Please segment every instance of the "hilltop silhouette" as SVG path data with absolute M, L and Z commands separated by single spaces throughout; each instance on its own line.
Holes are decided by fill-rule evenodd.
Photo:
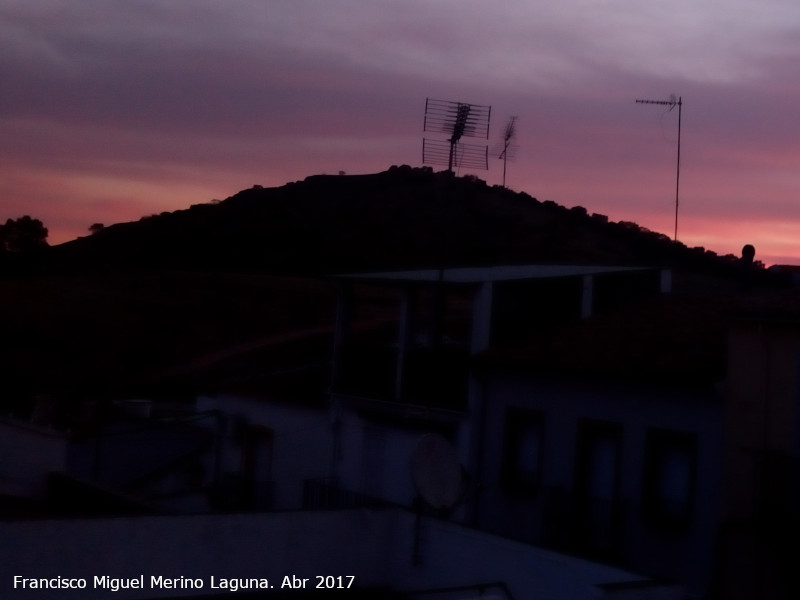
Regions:
M 38 393 L 79 396 L 127 392 L 149 385 L 164 373 L 202 373 L 209 385 L 209 365 L 225 358 L 231 365 L 229 380 L 251 379 L 236 361 L 242 350 L 266 349 L 267 355 L 246 369 L 280 371 L 282 362 L 325 361 L 330 345 L 319 332 L 330 328 L 333 320 L 332 293 L 323 275 L 342 272 L 534 263 L 668 267 L 673 271 L 673 290 L 724 295 L 773 283 L 773 274 L 732 255 L 721 257 L 701 248 L 690 248 L 630 222 L 612 222 L 581 207 L 567 208 L 486 183 L 473 176 L 457 177 L 430 169 L 401 166 L 373 175 L 317 175 L 276 188 L 252 187 L 222 201 L 194 205 L 185 210 L 144 217 L 140 221 L 92 228 L 93 234 L 45 250 L 31 268 L 6 269 L 0 279 L 0 378 L 3 382 L 7 407 L 23 403 Z M 303 345 L 313 337 L 313 352 Z
M 140 221 L 99 228 L 94 234 L 53 248 L 52 258 L 62 270 L 90 266 L 112 268 L 174 268 L 238 270 L 288 274 L 317 275 L 340 271 L 380 270 L 445 266 L 529 263 L 568 263 L 638 265 L 690 265 L 694 268 L 719 269 L 738 262 L 738 256 L 719 257 L 701 248 L 691 249 L 630 222 L 611 222 L 603 215 L 591 214 L 583 207 L 568 208 L 483 182 L 475 176 L 454 177 L 447 172 L 434 173 L 431 169 L 396 166 L 383 173 L 367 175 L 317 175 L 276 188 L 252 187 L 222 201 L 193 205 L 189 209 L 143 217 Z

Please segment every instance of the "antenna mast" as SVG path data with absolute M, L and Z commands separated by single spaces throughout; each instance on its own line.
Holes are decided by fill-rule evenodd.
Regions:
M 449 172 L 453 173 L 453 164 L 457 161 L 459 165 L 471 168 L 488 169 L 488 146 L 460 144 L 461 137 L 484 137 L 488 140 L 491 107 L 457 102 L 444 101 L 427 98 L 426 103 L 424 125 L 424 131 L 446 133 L 450 138 L 446 141 L 423 138 L 423 164 L 445 164 L 445 157 Z
M 506 126 L 503 137 L 503 149 L 498 158 L 503 160 L 503 175 L 502 186 L 506 188 L 506 170 L 509 151 L 512 141 L 516 134 L 516 116 L 511 116 Z
M 456 161 L 459 166 L 488 170 L 488 145 L 469 145 L 459 143 L 462 137 L 482 137 L 488 140 L 491 107 L 471 104 L 426 98 L 424 125 L 423 130 L 427 132 L 445 133 L 449 137 L 448 141 L 423 138 L 423 164 L 447 164 L 449 174 L 453 176 L 453 166 Z M 436 292 L 434 315 L 434 345 L 438 349 L 441 343 L 441 325 L 443 321 L 444 305 L 444 270 L 447 250 L 449 211 L 453 193 L 451 176 L 442 203 L 442 216 L 441 255 Z
M 677 241 L 678 219 L 679 195 L 680 163 L 681 141 L 681 126 L 682 100 L 681 96 L 676 99 L 673 94 L 670 99 L 666 101 L 650 100 L 643 100 L 637 99 L 635 103 L 665 105 L 669 106 L 670 112 L 677 104 L 678 108 L 678 129 L 677 152 L 677 165 L 676 180 L 675 203 L 675 219 L 674 240 Z

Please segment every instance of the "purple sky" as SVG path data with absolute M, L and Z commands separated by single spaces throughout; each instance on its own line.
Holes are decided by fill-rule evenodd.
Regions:
M 683 97 L 679 240 L 737 256 L 745 242 L 754 244 L 761 261 L 800 263 L 800 4 L 792 0 L 683 0 L 655 3 L 627 0 L 265 0 L 79 0 L 0 0 L 0 220 L 28 214 L 43 220 L 54 244 L 86 234 L 92 222 L 109 224 L 226 197 L 252 185 L 277 186 L 318 173 L 370 173 L 398 164 L 420 166 L 425 97 L 493 106 L 490 146 L 498 145 L 508 116 L 518 116 L 516 155 L 508 167 L 508 186 L 536 197 L 630 221 L 673 236 L 678 109 L 634 104 L 637 98 L 667 100 L 672 93 Z M 473 172 L 491 184 L 502 182 L 502 162 L 490 156 L 490 170 Z

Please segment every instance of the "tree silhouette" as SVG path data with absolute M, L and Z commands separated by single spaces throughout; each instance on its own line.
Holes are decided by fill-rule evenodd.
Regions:
M 34 219 L 27 215 L 16 219 L 8 219 L 4 225 L 0 225 L 0 250 L 12 253 L 31 253 L 48 246 L 47 242 L 48 230 L 39 219 Z
M 89 228 L 90 233 L 93 234 L 97 233 L 105 228 L 104 224 L 100 223 L 93 223 Z

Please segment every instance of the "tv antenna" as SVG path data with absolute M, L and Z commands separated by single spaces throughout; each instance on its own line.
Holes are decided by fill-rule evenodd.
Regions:
M 466 144 L 460 143 L 461 137 L 483 137 L 488 140 L 491 107 L 487 106 L 439 100 L 427 98 L 425 110 L 424 131 L 449 134 L 448 140 L 434 140 L 423 137 L 423 164 L 447 164 L 449 170 L 452 174 L 454 163 L 469 168 L 488 169 L 488 149 L 487 145 Z
M 665 105 L 669 107 L 667 112 L 672 111 L 677 105 L 678 109 L 678 128 L 677 151 L 677 166 L 676 177 L 675 200 L 675 216 L 674 241 L 677 241 L 678 221 L 679 195 L 680 165 L 681 139 L 681 125 L 682 103 L 682 98 L 671 94 L 670 99 L 665 101 L 657 100 L 645 100 L 637 99 L 635 103 Z
M 506 168 L 510 150 L 513 151 L 512 142 L 516 135 L 516 116 L 511 116 L 506 125 L 503 136 L 503 148 L 498 158 L 503 160 L 503 173 L 502 186 L 506 188 Z

